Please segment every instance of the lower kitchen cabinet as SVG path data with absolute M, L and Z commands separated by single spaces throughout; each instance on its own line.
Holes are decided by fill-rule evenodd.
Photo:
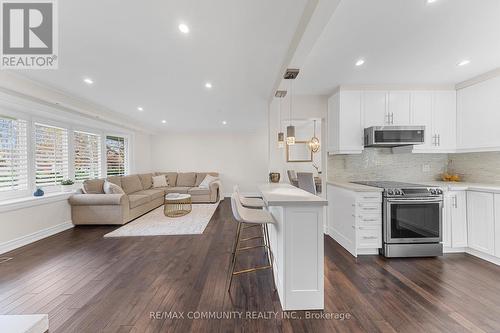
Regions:
M 358 192 L 328 184 L 327 187 L 328 209 L 328 227 L 327 233 L 354 256 L 369 254 L 378 254 L 378 250 L 382 247 L 382 197 L 381 192 Z
M 496 194 L 494 195 L 495 215 L 495 256 L 500 258 L 500 194 Z
M 450 191 L 445 193 L 444 204 L 443 227 L 443 244 L 445 248 L 454 248 L 456 249 L 468 247 L 467 230 L 467 200 L 465 191 Z
M 475 250 L 491 255 L 495 255 L 495 194 L 485 192 L 467 191 L 467 212 L 468 234 L 468 247 Z M 497 224 L 500 225 L 500 218 Z

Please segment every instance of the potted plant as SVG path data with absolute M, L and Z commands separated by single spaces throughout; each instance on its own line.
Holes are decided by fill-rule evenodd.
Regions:
M 71 192 L 73 189 L 74 181 L 70 179 L 65 179 L 61 181 L 61 185 L 63 193 L 64 192 Z

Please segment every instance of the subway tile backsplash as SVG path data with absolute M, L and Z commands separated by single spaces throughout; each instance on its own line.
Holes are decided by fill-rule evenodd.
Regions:
M 392 150 L 387 148 L 370 148 L 364 150 L 362 154 L 352 155 L 337 155 L 329 156 L 328 161 L 328 176 L 329 180 L 351 181 L 358 180 L 382 180 L 405 181 L 431 181 L 439 179 L 440 175 L 445 171 L 448 163 L 448 154 L 423 154 L 401 153 L 392 153 Z

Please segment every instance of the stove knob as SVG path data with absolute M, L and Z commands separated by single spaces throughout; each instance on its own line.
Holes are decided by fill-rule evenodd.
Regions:
M 440 189 L 437 189 L 436 192 L 437 194 L 442 195 L 443 193 L 444 192 Z
M 430 189 L 431 196 L 432 195 L 436 195 L 437 193 L 436 194 L 436 189 Z
M 396 189 L 395 192 L 396 195 L 402 195 L 402 191 L 398 189 Z
M 394 191 L 393 190 L 389 190 L 387 191 L 388 195 L 394 195 Z

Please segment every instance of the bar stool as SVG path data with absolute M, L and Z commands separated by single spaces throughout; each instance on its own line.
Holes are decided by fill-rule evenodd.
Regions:
M 241 203 L 244 207 L 253 208 L 261 208 L 265 207 L 265 203 L 261 198 L 245 197 L 240 194 L 239 188 L 238 184 L 234 186 L 234 191 L 237 195 Z
M 232 281 L 234 276 L 266 269 L 271 269 L 273 280 L 274 290 L 276 290 L 274 278 L 273 265 L 273 261 L 274 257 L 269 245 L 269 240 L 268 223 L 276 223 L 269 212 L 259 209 L 253 209 L 245 208 L 240 201 L 238 193 L 232 193 L 231 200 L 232 211 L 238 225 L 233 246 L 230 267 L 228 275 L 229 281 L 228 292 L 230 292 Z M 244 251 L 257 248 L 264 248 L 266 252 L 269 264 L 268 265 L 249 268 L 238 271 L 234 271 L 238 252 Z M 240 239 L 242 229 L 255 226 L 263 226 L 263 236 L 261 236 Z M 247 246 L 239 247 L 240 243 L 254 239 L 258 239 L 260 238 L 264 238 L 264 244 L 255 246 Z

